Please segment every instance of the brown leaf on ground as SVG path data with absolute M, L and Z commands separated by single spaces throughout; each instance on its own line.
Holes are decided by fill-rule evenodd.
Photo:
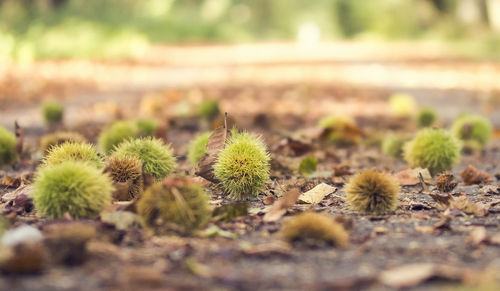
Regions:
M 471 272 L 470 270 L 449 265 L 443 265 L 431 263 L 415 263 L 417 264 L 412 264 L 400 266 L 381 272 L 379 276 L 379 281 L 385 285 L 396 288 L 407 288 L 418 285 L 430 279 L 439 279 L 449 281 L 460 282 L 468 278 Z
M 351 175 L 355 173 L 353 171 L 348 164 L 340 164 L 334 168 L 333 175 L 333 176 L 337 177 Z
M 434 182 L 428 170 L 429 169 L 416 168 L 414 169 L 407 169 L 402 171 L 395 174 L 395 177 L 399 182 L 401 186 L 411 186 L 420 183 L 419 173 L 420 174 L 421 173 L 425 183 L 430 184 L 434 184 Z
M 5 194 L 1 197 L 1 201 L 3 202 L 7 202 L 14 201 L 18 195 L 24 194 L 25 195 L 28 197 L 32 197 L 32 192 L 33 194 L 34 189 L 32 185 L 23 185 L 11 192 Z
M 473 202 L 468 199 L 467 196 L 463 195 L 457 198 L 453 198 L 450 203 L 450 208 L 454 208 L 462 211 L 467 214 L 471 214 L 477 216 L 483 216 L 487 215 L 491 206 L 490 204 L 476 203 Z
M 500 194 L 500 186 L 496 185 L 487 185 L 482 188 L 483 195 L 496 195 Z
M 431 193 L 428 194 L 433 198 L 433 200 L 439 204 L 439 208 L 437 208 L 442 210 L 446 209 L 450 204 L 450 200 L 453 200 L 453 197 L 449 194 L 443 195 Z
M 310 190 L 302 194 L 298 198 L 300 202 L 312 204 L 316 204 L 322 201 L 324 197 L 334 192 L 338 189 L 325 183 L 321 183 Z
M 266 205 L 272 205 L 275 201 L 276 199 L 275 198 L 271 196 L 268 196 L 263 199 L 263 204 Z
M 266 213 L 263 219 L 264 222 L 273 222 L 277 221 L 286 214 L 288 208 L 294 205 L 297 201 L 300 195 L 300 192 L 298 188 L 294 188 L 287 192 L 271 206 L 270 210 Z
M 313 148 L 311 144 L 305 141 L 304 141 L 290 137 L 286 137 L 279 142 L 276 147 L 272 148 L 274 152 L 278 152 L 284 155 L 295 156 L 299 156 L 304 154 L 312 150 Z
M 463 180 L 466 185 L 478 184 L 492 182 L 492 176 L 488 173 L 484 171 L 479 170 L 470 164 L 461 174 L 461 176 Z
M 218 182 L 213 172 L 213 167 L 216 161 L 219 154 L 220 150 L 224 149 L 227 140 L 230 136 L 230 132 L 227 126 L 227 112 L 225 115 L 225 121 L 224 125 L 216 129 L 211 135 L 208 140 L 206 148 L 207 152 L 200 160 L 197 167 L 195 171 L 195 175 L 202 177 L 211 182 L 216 183 Z
M 291 255 L 292 247 L 291 245 L 283 241 L 276 240 L 271 242 L 257 245 L 252 245 L 242 250 L 243 254 L 250 256 L 260 257 L 264 258 L 268 258 L 271 256 L 278 256 L 287 257 Z
M 446 230 L 451 230 L 451 224 L 450 226 L 451 221 L 451 217 L 449 216 L 443 216 L 440 221 L 432 226 L 416 226 L 415 229 L 420 232 L 424 234 L 430 234 L 439 233 Z
M 438 190 L 441 192 L 445 192 L 446 193 L 450 192 L 456 187 L 458 183 L 454 178 L 453 174 L 448 172 L 444 172 L 446 173 L 443 173 L 438 176 L 436 185 Z

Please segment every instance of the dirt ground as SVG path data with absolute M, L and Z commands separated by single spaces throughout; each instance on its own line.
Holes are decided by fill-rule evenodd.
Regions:
M 405 288 L 416 290 L 498 290 L 500 286 L 500 193 L 498 180 L 500 175 L 500 63 L 461 59 L 431 45 L 414 48 L 412 44 L 367 47 L 350 42 L 312 48 L 301 48 L 283 44 L 239 47 L 179 48 L 155 48 L 155 56 L 123 63 L 74 61 L 44 62 L 24 66 L 12 65 L 0 73 L 0 124 L 12 129 L 15 119 L 23 127 L 26 149 L 35 154 L 38 138 L 51 130 L 43 125 L 39 112 L 39 102 L 51 98 L 60 98 L 65 106 L 64 127 L 81 132 L 94 143 L 102 127 L 119 118 L 132 118 L 140 115 L 141 99 L 153 96 L 163 98 L 165 111 L 159 116 L 168 126 L 166 140 L 171 143 L 178 161 L 177 172 L 193 175 L 195 170 L 186 161 L 187 144 L 196 134 L 211 129 L 212 125 L 192 115 L 192 108 L 204 98 L 219 99 L 222 112 L 228 112 L 238 127 L 263 136 L 272 157 L 271 181 L 258 199 L 243 203 L 246 214 L 232 217 L 229 221 L 212 219 L 200 233 L 189 237 L 153 236 L 136 224 L 121 229 L 112 223 L 94 220 L 83 222 L 99 231 L 80 249 L 68 245 L 69 251 L 81 254 L 81 262 L 72 266 L 49 259 L 40 273 L 26 275 L 0 274 L 0 290 L 169 290 L 283 290 L 391 290 Z M 393 92 L 411 93 L 420 106 L 430 106 L 438 112 L 442 126 L 446 128 L 459 113 L 472 112 L 486 115 L 495 124 L 494 138 L 482 152 L 466 153 L 452 171 L 458 184 L 451 194 L 453 200 L 463 196 L 485 209 L 482 213 L 467 213 L 459 209 L 445 209 L 429 194 L 438 194 L 434 181 L 424 186 L 419 181 L 403 186 L 395 214 L 382 216 L 359 215 L 347 209 L 343 184 L 355 171 L 372 167 L 394 173 L 409 168 L 404 162 L 384 156 L 379 149 L 380 138 L 387 131 L 413 133 L 417 130 L 412 119 L 400 119 L 389 116 L 388 99 Z M 327 212 L 344 224 L 350 235 L 350 244 L 347 248 L 293 246 L 281 240 L 277 234 L 285 218 L 306 210 Z M 354 117 L 363 137 L 359 146 L 337 147 L 317 139 L 317 122 L 323 115 L 347 114 Z M 286 216 L 276 222 L 264 222 L 263 217 L 270 207 L 267 197 L 279 198 L 291 187 L 298 187 L 304 192 L 323 182 L 335 187 L 336 191 L 328 195 L 318 204 L 296 204 L 288 209 Z M 54 223 L 36 215 L 32 209 L 13 206 L 13 193 L 18 185 L 2 185 L 0 210 L 16 226 L 27 223 L 42 228 Z M 0 180 L 10 177 L 32 177 L 37 165 L 32 159 L 0 170 Z M 459 175 L 469 164 L 492 175 L 492 182 L 466 186 Z M 235 202 L 224 198 L 220 189 L 204 181 L 213 208 L 237 207 Z M 304 178 L 297 174 L 297 165 L 305 156 L 314 156 L 320 161 L 314 177 Z M 293 142 L 286 138 L 300 139 L 307 145 L 305 150 L 294 152 Z M 63 249 L 49 250 L 47 256 L 54 257 Z

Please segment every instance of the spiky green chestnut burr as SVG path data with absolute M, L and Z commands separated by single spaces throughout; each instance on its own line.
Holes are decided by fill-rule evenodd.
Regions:
M 309 156 L 310 157 L 303 158 L 300 163 L 298 171 L 300 175 L 305 176 L 307 176 L 313 174 L 316 170 L 318 162 L 318 161 L 315 157 Z
M 54 101 L 46 101 L 42 106 L 41 110 L 43 119 L 47 125 L 53 125 L 62 122 L 64 109 L 60 102 Z
M 255 197 L 262 191 L 269 178 L 270 164 L 269 166 L 270 157 L 265 146 L 260 137 L 256 137 L 246 132 L 237 133 L 234 129 L 232 135 L 227 145 L 220 153 L 214 166 L 214 173 L 225 193 L 232 198 L 241 199 Z
M 188 147 L 188 153 L 187 158 L 190 163 L 194 166 L 196 166 L 201 158 L 205 155 L 207 151 L 206 148 L 211 132 L 207 132 L 205 133 L 197 135 L 189 144 Z
M 188 233 L 204 224 L 209 217 L 211 212 L 207 195 L 201 186 L 195 182 L 192 178 L 184 177 L 170 177 L 163 181 L 154 184 L 148 188 L 140 199 L 137 205 L 138 213 L 146 227 L 153 229 L 157 233 L 162 234 L 171 231 L 177 231 L 181 233 Z
M 176 164 L 176 160 L 170 145 L 165 145 L 162 140 L 155 138 L 148 137 L 146 138 L 141 138 L 128 140 L 120 144 L 113 153 L 113 157 L 126 156 L 136 157 L 138 159 L 144 164 L 144 172 L 152 176 L 157 179 L 162 179 L 168 176 L 175 168 Z
M 347 146 L 356 144 L 360 142 L 361 138 L 361 133 L 354 119 L 348 116 L 327 116 L 319 120 L 318 125 L 324 129 L 326 136 L 327 140 L 332 143 L 339 146 Z
M 206 99 L 201 102 L 198 106 L 197 111 L 198 116 L 205 119 L 210 120 L 214 119 L 220 112 L 219 106 L 219 102 L 217 100 L 211 99 Z
M 114 199 L 122 201 L 127 201 L 140 196 L 143 190 L 143 183 L 142 162 L 135 157 L 129 156 L 112 156 L 108 161 L 104 172 L 109 173 L 110 176 L 115 184 L 116 191 L 112 194 Z
M 51 166 L 56 165 L 69 160 L 86 162 L 98 168 L 104 167 L 104 163 L 93 145 L 85 143 L 69 142 L 68 142 L 52 147 L 42 161 L 42 167 L 47 167 Z
M 397 205 L 400 188 L 398 181 L 390 175 L 373 169 L 367 169 L 369 170 L 364 170 L 351 177 L 347 184 L 345 185 L 346 199 L 351 209 L 360 213 L 367 214 L 385 214 L 394 211 Z
M 435 129 L 427 128 L 419 131 L 413 140 L 405 144 L 404 149 L 404 157 L 410 166 L 415 167 L 427 168 L 433 175 L 451 169 L 451 167 L 459 161 L 460 155 L 461 143 L 447 131 L 440 129 Z
M 63 131 L 59 131 L 51 134 L 44 135 L 40 140 L 40 152 L 45 156 L 53 146 L 59 145 L 68 142 L 85 143 L 87 142 L 86 138 L 82 135 L 76 132 Z
M 40 169 L 34 184 L 34 200 L 35 208 L 42 213 L 52 218 L 59 218 L 68 213 L 75 218 L 94 218 L 111 203 L 111 193 L 113 188 L 111 179 L 99 169 L 85 162 L 68 160 L 64 162 Z
M 336 222 L 330 217 L 323 214 L 311 212 L 306 212 L 292 217 L 285 221 L 279 234 L 286 240 L 291 243 L 305 243 L 311 246 L 317 246 L 323 243 L 335 246 L 342 247 L 349 245 L 349 235 L 342 225 Z
M 382 142 L 381 148 L 383 153 L 391 157 L 398 159 L 402 158 L 403 150 L 404 145 L 405 141 L 403 138 L 394 134 L 390 134 L 386 136 Z
M 418 126 L 421 128 L 428 127 L 432 125 L 437 119 L 437 115 L 435 111 L 431 108 L 422 108 L 418 113 L 416 118 Z
M 118 145 L 126 140 L 139 137 L 140 133 L 140 130 L 136 122 L 130 121 L 119 121 L 112 124 L 111 127 L 101 133 L 98 140 L 98 144 L 101 151 L 108 155 L 111 154 Z
M 9 164 L 13 163 L 17 158 L 17 154 L 15 148 L 17 143 L 16 139 L 15 134 L 0 126 L 0 165 Z
M 389 107 L 392 114 L 397 117 L 408 117 L 414 115 L 417 109 L 417 104 L 413 97 L 407 94 L 398 93 L 392 95 L 389 100 Z
M 149 136 L 151 135 L 157 130 L 158 126 L 158 121 L 157 121 L 154 119 L 148 119 L 144 118 L 142 119 L 138 119 L 135 121 L 138 127 L 142 134 Z
M 470 145 L 474 145 L 469 147 L 473 149 L 482 149 L 487 143 L 491 139 L 492 133 L 492 125 L 490 121 L 486 118 L 482 116 L 478 115 L 466 114 L 456 119 L 451 127 L 451 131 L 455 137 L 463 141 L 465 146 Z

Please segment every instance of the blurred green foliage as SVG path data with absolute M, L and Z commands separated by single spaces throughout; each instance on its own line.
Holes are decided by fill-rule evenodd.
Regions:
M 343 38 L 394 39 L 432 38 L 459 39 L 478 35 L 486 38 L 484 46 L 471 48 L 475 50 L 499 50 L 500 38 L 490 33 L 488 17 L 481 15 L 473 26 L 467 16 L 463 16 L 457 0 L 283 0 L 99 0 L 0 0 L 0 60 L 11 59 L 22 62 L 40 58 L 94 57 L 117 58 L 141 54 L 151 43 L 190 42 L 232 42 L 285 39 L 295 39 L 304 23 L 313 23 L 321 32 L 323 40 Z

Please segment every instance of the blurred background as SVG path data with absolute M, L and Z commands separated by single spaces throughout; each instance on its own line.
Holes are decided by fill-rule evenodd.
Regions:
M 402 40 L 432 40 L 450 44 L 457 52 L 470 56 L 495 57 L 500 47 L 500 0 L 308 0 L 127 0 L 0 0 L 0 61 L 11 60 L 25 62 L 47 58 L 113 58 L 136 57 L 146 53 L 149 46 L 170 43 L 192 44 L 285 41 L 297 41 L 303 43 L 349 39 L 372 41 Z

